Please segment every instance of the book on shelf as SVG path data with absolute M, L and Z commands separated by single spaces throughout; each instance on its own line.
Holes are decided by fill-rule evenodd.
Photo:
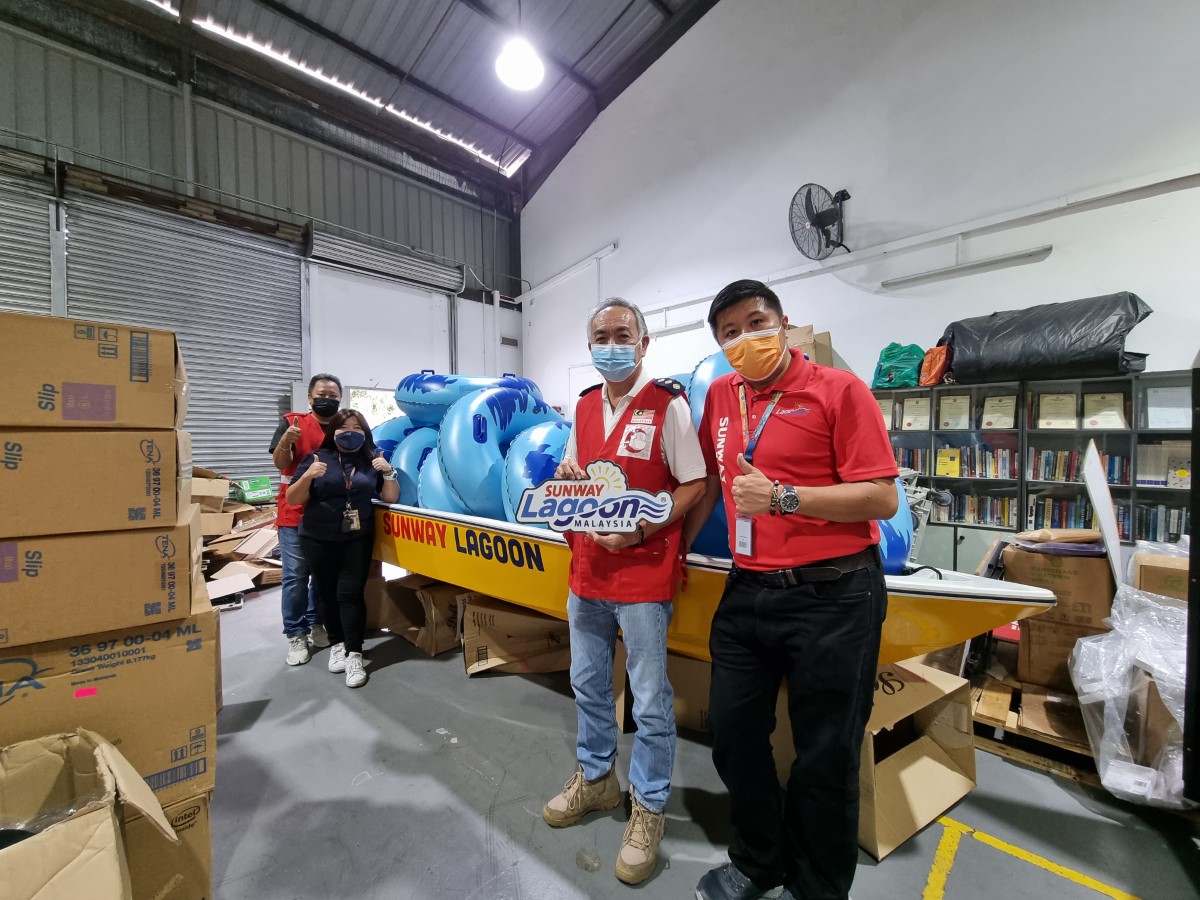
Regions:
M 948 524 L 958 524 L 1010 528 L 1016 528 L 1017 502 L 1014 498 L 956 493 L 951 495 L 951 503 L 948 507 L 933 506 L 931 521 Z
M 990 396 L 985 398 L 981 418 L 981 428 L 1010 429 L 1015 428 L 1016 403 L 1017 399 L 1016 395 L 1006 395 L 1002 396 Z
M 1164 441 L 1151 444 L 1139 444 L 1137 448 L 1137 485 L 1148 487 L 1166 487 L 1171 486 L 1190 487 L 1190 441 Z M 1173 459 L 1179 467 L 1174 472 L 1183 472 L 1182 477 L 1176 473 L 1173 484 L 1171 477 L 1171 463 Z M 1183 479 L 1187 481 L 1186 485 L 1182 484 Z
M 1065 429 L 1074 430 L 1078 428 L 1078 419 L 1076 415 L 1076 395 L 1072 393 L 1044 393 L 1038 396 L 1038 405 L 1037 428 L 1042 429 Z
M 1157 505 L 1139 505 L 1135 514 L 1135 529 L 1136 539 L 1163 542 L 1177 542 L 1183 534 L 1190 533 L 1190 517 L 1188 509 L 1181 507 L 1172 507 L 1165 504 Z
M 1095 517 L 1091 502 L 1086 496 L 1081 495 L 1067 498 L 1030 495 L 1027 509 L 1027 528 L 1031 530 L 1043 528 L 1095 528 Z M 1118 527 L 1120 523 L 1118 515 Z
M 962 477 L 985 479 L 1017 479 L 1018 475 L 1016 469 L 1017 450 L 1006 447 L 995 448 L 987 444 L 978 444 L 959 449 L 953 448 L 961 454 L 960 469 Z
M 1045 450 L 1040 451 L 1035 447 L 1028 447 L 1026 478 L 1036 481 L 1082 482 L 1085 452 L 1076 450 L 1063 450 L 1059 451 Z M 1111 485 L 1129 485 L 1130 461 L 1128 457 L 1116 455 L 1101 454 L 1101 464 L 1105 470 L 1107 482 Z
M 968 430 L 971 426 L 970 414 L 971 410 L 971 395 L 950 395 L 939 397 L 938 421 L 940 429 L 949 430 Z
M 1176 429 L 1183 430 L 1192 428 L 1192 401 L 1190 388 L 1185 386 L 1179 387 L 1151 387 L 1146 389 L 1146 427 L 1158 429 Z
M 910 397 L 904 399 L 902 410 L 902 430 L 909 431 L 929 430 L 930 424 L 930 397 Z
M 962 472 L 962 451 L 957 448 L 942 448 L 937 451 L 935 472 L 936 476 L 959 477 Z
M 894 404 L 891 397 L 881 398 L 876 397 L 884 421 L 886 429 L 890 431 L 894 425 L 893 419 L 894 413 Z
M 1125 413 L 1125 396 L 1121 393 L 1094 393 L 1083 395 L 1083 429 L 1125 429 L 1129 428 Z
M 1176 489 L 1191 489 L 1191 465 L 1190 452 L 1173 452 L 1168 455 L 1166 471 L 1166 487 Z
M 929 472 L 928 464 L 930 451 L 926 448 L 916 448 L 894 447 L 894 454 L 898 468 L 904 468 L 911 469 L 926 476 Z

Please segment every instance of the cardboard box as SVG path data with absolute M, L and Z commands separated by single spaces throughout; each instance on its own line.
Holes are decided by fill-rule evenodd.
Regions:
M 202 533 L 204 537 L 218 537 L 232 532 L 235 522 L 235 514 L 231 512 L 206 512 L 202 512 L 201 519 Z
M 174 335 L 167 331 L 63 318 L 0 312 L 0 357 L 6 365 L 6 388 L 0 395 L 0 425 L 21 427 L 171 429 L 182 427 L 187 405 L 187 379 Z
M 1042 620 L 1043 616 L 1021 621 L 1017 676 L 1019 681 L 1052 688 L 1074 694 L 1075 689 L 1070 678 L 1068 663 L 1071 652 L 1080 638 L 1103 633 L 1105 629 Z
M 459 642 L 458 627 L 459 598 L 478 596 L 459 587 L 443 583 L 422 575 L 413 574 L 386 582 L 381 576 L 369 578 L 366 593 L 368 627 L 383 629 L 403 637 L 432 657 L 456 648 Z
M 191 485 L 191 496 L 192 502 L 200 505 L 205 512 L 221 513 L 225 508 L 225 503 L 229 492 L 230 482 L 225 479 L 203 477 L 194 473 Z
M 787 343 L 790 348 L 797 349 L 806 354 L 811 361 L 820 365 L 835 366 L 833 350 L 829 332 L 814 333 L 813 325 L 799 326 L 790 325 L 786 331 Z
M 132 888 L 132 900 L 212 900 L 212 863 L 211 796 L 205 793 L 168 806 L 163 813 L 179 843 L 173 843 L 165 839 L 149 819 L 141 816 L 125 822 L 126 851 Z
M 206 591 L 211 602 L 215 605 L 226 605 L 237 602 L 241 599 L 238 595 L 255 591 L 257 587 L 251 576 L 243 573 L 238 573 L 206 582 Z
M 254 586 L 263 587 L 280 584 L 282 580 L 282 562 L 275 560 L 237 560 L 224 565 L 213 574 L 212 580 L 218 580 L 237 575 L 244 575 L 252 579 Z
M 271 557 L 278 547 L 278 535 L 275 527 L 264 527 L 250 531 L 236 547 L 233 552 L 234 556 L 239 559 L 261 559 Z
M 1085 557 L 1049 555 L 1008 546 L 1003 553 L 1005 580 L 1045 588 L 1056 594 L 1057 605 L 1036 617 L 1038 622 L 1052 622 L 1096 629 L 1102 628 L 1104 620 L 1110 613 L 1115 589 L 1110 563 L 1106 557 Z
M 0 540 L 0 649 L 190 617 L 195 596 L 203 597 L 203 587 L 197 588 L 201 546 L 199 507 L 192 507 L 182 523 L 170 528 Z
M 461 612 L 464 664 L 468 677 L 487 671 L 530 673 L 565 671 L 570 670 L 570 651 L 569 630 L 567 622 L 492 598 L 475 594 L 461 595 Z
M 970 707 L 970 682 L 922 665 L 882 666 L 877 673 L 874 705 L 861 750 L 859 845 L 879 861 L 940 816 L 975 787 L 976 776 L 973 728 Z M 778 726 L 771 740 L 781 781 L 784 785 L 795 757 L 784 689 L 781 693 L 776 713 Z
M 56 430 L 22 431 L 0 430 L 0 537 L 94 532 L 169 526 L 176 523 L 181 505 L 177 494 L 190 478 L 190 441 L 186 433 L 167 431 L 92 431 Z
M 1186 601 L 1188 597 L 1189 573 L 1189 559 L 1158 554 L 1136 553 L 1133 558 L 1134 566 L 1133 587 L 1139 590 Z
M 70 734 L 54 734 L 0 749 L 0 821 L 26 822 L 77 807 L 82 810 L 1 851 L 5 900 L 66 900 L 76 898 L 129 898 L 130 881 L 125 859 L 126 847 L 121 834 L 118 804 L 136 809 L 145 823 L 144 832 L 155 834 L 162 847 L 171 847 L 174 836 L 158 802 L 129 762 L 102 736 L 83 730 Z
M 232 486 L 235 498 L 240 502 L 249 504 L 266 502 L 272 500 L 277 496 L 268 476 L 260 476 L 252 478 L 232 480 Z
M 199 612 L 187 619 L 14 648 L 0 648 L 0 732 L 6 741 L 28 740 L 78 727 L 100 732 L 116 746 L 153 789 L 160 803 L 169 804 L 214 788 L 216 752 L 216 614 L 205 600 Z

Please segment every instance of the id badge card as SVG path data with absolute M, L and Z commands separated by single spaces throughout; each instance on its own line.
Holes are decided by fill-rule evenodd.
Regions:
M 344 511 L 341 529 L 342 533 L 349 533 L 356 532 L 361 530 L 360 513 L 358 509 L 347 509 Z
M 737 516 L 735 523 L 735 552 L 741 556 L 753 557 L 753 519 L 749 517 Z

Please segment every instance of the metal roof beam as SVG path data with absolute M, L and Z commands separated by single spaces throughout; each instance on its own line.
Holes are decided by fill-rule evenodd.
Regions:
M 654 7 L 666 19 L 670 19 L 674 14 L 670 7 L 666 4 L 665 0 L 649 0 L 650 5 Z
M 539 53 L 555 68 L 572 81 L 585 90 L 594 98 L 600 91 L 600 87 L 576 71 L 571 64 L 549 53 L 539 49 Z M 516 33 L 517 29 L 515 25 L 509 22 L 491 9 L 480 0 L 456 0 L 460 3 L 507 32 Z
M 335 44 L 351 54 L 390 74 L 413 87 L 502 134 L 511 140 L 519 143 L 532 151 L 538 149 L 537 143 L 443 92 L 384 59 L 373 54 L 334 31 L 296 12 L 279 0 L 253 0 L 258 4 L 285 18 L 312 33 Z

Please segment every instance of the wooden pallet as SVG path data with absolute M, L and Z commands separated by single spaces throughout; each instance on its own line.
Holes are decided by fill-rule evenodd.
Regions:
M 1010 682 L 987 676 L 984 682 L 973 690 L 973 717 L 976 724 L 976 747 L 1028 766 L 1083 783 L 1100 785 L 1077 701 L 1073 696 L 1035 685 Z

